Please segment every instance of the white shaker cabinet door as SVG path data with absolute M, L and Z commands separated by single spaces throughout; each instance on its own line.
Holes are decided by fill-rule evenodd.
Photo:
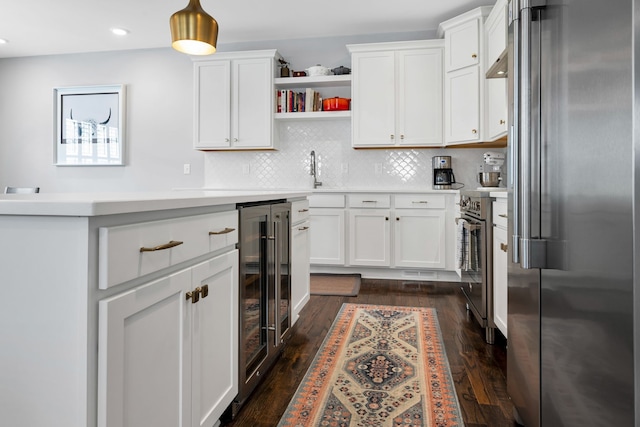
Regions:
M 194 143 L 195 148 L 220 148 L 231 147 L 231 61 L 213 61 L 205 63 L 196 63 L 194 67 L 195 90 L 194 97 L 195 106 Z
M 300 311 L 310 299 L 310 222 L 308 220 L 292 227 L 290 236 L 291 242 L 291 282 L 292 316 L 293 323 L 297 320 Z
M 310 210 L 310 260 L 311 264 L 330 265 L 345 265 L 345 255 L 344 251 L 345 243 L 345 209 L 334 209 L 314 208 Z
M 370 266 L 390 266 L 390 211 L 385 209 L 358 209 L 349 211 L 349 265 Z
M 445 140 L 446 144 L 474 142 L 480 140 L 480 104 L 479 81 L 479 72 L 478 67 L 470 67 L 448 73 L 445 79 L 445 91 L 448 95 L 445 105 Z
M 268 148 L 272 146 L 273 108 L 274 90 L 273 85 L 272 60 L 268 58 L 254 58 L 250 59 L 238 59 L 233 62 L 232 107 L 232 146 L 239 149 L 252 148 Z
M 479 64 L 480 58 L 480 24 L 478 19 L 474 19 L 447 31 L 445 38 L 446 71 L 449 72 L 470 66 Z
M 400 209 L 395 211 L 395 229 L 394 254 L 395 266 L 402 267 L 425 268 L 446 268 L 446 239 L 445 210 L 410 210 Z
M 399 145 L 412 146 L 443 146 L 443 76 L 442 49 L 421 49 L 401 51 L 397 52 L 398 64 L 398 98 L 397 131 L 396 138 Z
M 354 76 L 352 84 L 352 120 L 353 146 L 385 146 L 394 145 L 397 137 L 395 133 L 395 53 L 391 51 L 383 51 L 381 52 L 366 52 L 353 54 L 352 59 L 353 72 Z
M 493 226 L 493 283 L 494 287 L 493 291 L 494 307 L 494 323 L 506 338 L 507 336 L 508 297 L 507 274 L 508 263 L 507 248 L 507 231 L 502 228 Z
M 234 250 L 199 264 L 193 267 L 191 288 L 195 290 L 200 289 L 200 297 L 197 303 L 189 303 L 192 315 L 192 426 L 197 427 L 213 426 L 236 395 L 238 391 L 238 312 L 239 308 L 238 293 L 238 251 Z
M 191 405 L 191 317 L 185 301 L 185 293 L 191 288 L 191 270 L 184 270 L 99 302 L 99 330 L 98 427 L 148 426 L 161 427 L 191 427 L 190 412 L 182 409 Z

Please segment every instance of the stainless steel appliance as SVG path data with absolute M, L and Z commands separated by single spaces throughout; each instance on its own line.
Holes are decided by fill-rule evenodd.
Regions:
M 494 344 L 495 326 L 493 319 L 492 228 L 492 200 L 488 192 L 480 191 L 463 191 L 460 195 L 460 205 L 461 217 L 459 221 L 459 230 L 463 235 L 458 237 L 463 239 L 461 262 L 461 288 L 467 300 L 467 309 L 471 311 L 478 322 L 485 330 L 485 339 L 487 343 Z
M 640 256 L 637 249 L 640 236 L 638 201 L 640 175 L 638 103 L 640 76 L 638 57 L 640 42 L 637 0 L 511 1 L 509 7 L 509 89 L 510 107 L 507 178 L 509 218 L 508 327 L 507 383 L 509 392 L 521 422 L 530 427 L 640 426 L 640 370 L 638 352 L 640 340 L 639 281 Z M 616 161 L 614 166 L 602 168 L 602 153 Z
M 240 302 L 239 353 L 239 393 L 230 408 L 232 418 L 240 408 L 282 351 L 286 340 L 290 337 L 291 317 L 291 309 L 290 305 L 291 291 L 289 240 L 290 220 L 290 203 L 283 201 L 275 201 L 269 204 L 248 204 L 238 205 L 240 224 L 239 243 L 238 243 L 240 262 L 239 298 Z
M 502 167 L 505 161 L 505 154 L 498 152 L 485 152 L 483 155 L 484 163 L 479 166 L 478 175 L 478 181 L 482 187 L 499 187 L 502 180 Z
M 452 184 L 456 183 L 454 174 L 452 168 L 451 156 L 432 156 L 433 180 L 433 189 L 452 189 Z

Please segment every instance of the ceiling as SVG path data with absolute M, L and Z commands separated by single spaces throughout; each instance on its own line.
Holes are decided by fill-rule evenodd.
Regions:
M 4 0 L 0 6 L 0 39 L 6 39 L 10 43 L 0 45 L 0 58 L 165 47 L 170 46 L 169 18 L 171 14 L 185 7 L 189 0 L 30 0 L 14 1 Z M 292 0 L 201 0 L 202 7 L 219 22 L 219 44 L 265 40 L 277 40 L 436 30 L 439 23 L 478 6 L 494 4 L 493 0 Z M 115 36 L 109 30 L 113 27 L 120 27 L 131 31 L 126 37 Z

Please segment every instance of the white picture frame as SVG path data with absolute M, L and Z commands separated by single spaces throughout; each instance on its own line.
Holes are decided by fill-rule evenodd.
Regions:
M 54 164 L 58 166 L 124 166 L 125 140 L 125 86 L 121 84 L 109 85 L 65 87 L 54 88 L 55 112 Z

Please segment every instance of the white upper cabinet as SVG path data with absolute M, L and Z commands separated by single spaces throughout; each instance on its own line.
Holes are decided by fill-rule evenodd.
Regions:
M 381 43 L 347 46 L 352 55 L 352 143 L 354 147 L 401 147 L 442 146 L 442 106 L 443 44 L 441 40 Z
M 485 105 L 486 113 L 485 117 L 486 127 L 486 136 L 485 140 L 492 141 L 506 135 L 507 131 L 507 78 L 488 78 L 486 81 L 486 94 Z M 507 45 L 507 4 L 506 0 L 498 0 L 488 17 L 485 24 L 486 33 L 487 51 L 485 69 L 485 73 L 495 63 L 499 60 Z
M 484 140 L 484 130 L 482 125 L 484 118 L 483 112 L 484 90 L 484 19 L 490 11 L 491 7 L 479 7 L 440 24 L 439 33 L 445 40 L 445 52 L 444 139 L 446 145 L 452 145 L 479 142 Z
M 275 59 L 279 56 L 275 50 L 227 53 L 216 54 L 214 59 L 194 60 L 194 145 L 196 149 L 213 150 L 274 149 L 273 115 Z
M 454 26 L 445 33 L 445 45 L 446 71 L 448 72 L 479 64 L 480 58 L 480 24 L 479 19 L 475 18 Z

